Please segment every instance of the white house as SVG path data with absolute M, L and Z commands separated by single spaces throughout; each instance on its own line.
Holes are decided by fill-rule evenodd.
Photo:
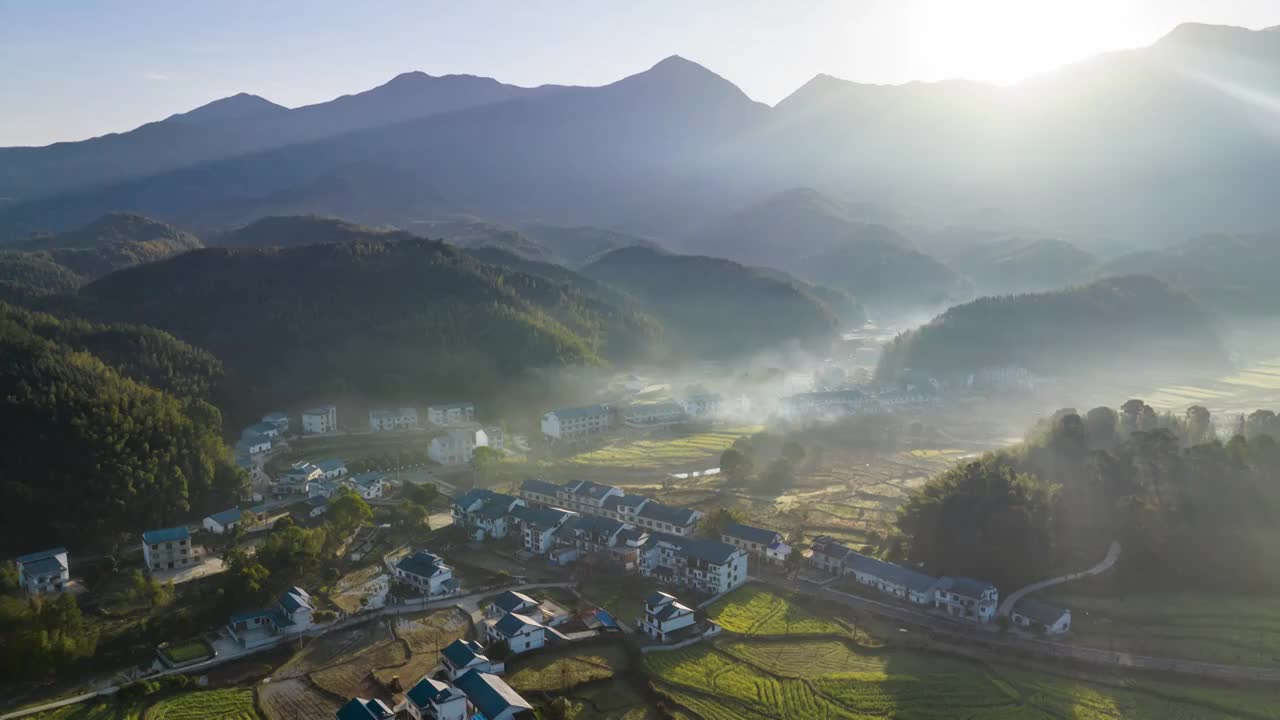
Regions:
M 208 516 L 203 519 L 202 525 L 205 530 L 214 534 L 223 534 L 231 531 L 241 522 L 243 514 L 239 507 L 234 507 Z
M 549 554 L 549 560 L 558 565 L 567 565 L 587 555 L 595 555 L 608 558 L 612 563 L 628 570 L 635 570 L 638 566 L 638 542 L 628 543 L 627 538 L 633 537 L 632 533 L 638 533 L 634 527 L 606 517 L 585 515 L 575 515 L 566 520 L 554 533 L 554 547 Z
M 435 462 L 441 465 L 450 466 L 462 465 L 470 462 L 476 448 L 488 446 L 488 437 L 485 430 L 474 427 L 451 427 L 433 436 L 428 448 L 428 456 Z
M 790 546 L 784 542 L 781 534 L 776 531 L 752 527 L 736 523 L 728 523 L 721 536 L 722 541 L 744 549 L 750 554 L 767 563 L 779 565 L 785 562 L 791 551 Z
M 853 550 L 837 542 L 829 536 L 816 536 L 811 545 L 810 565 L 828 574 L 841 575 L 845 573 L 845 561 L 850 555 L 855 554 Z
M 342 460 L 336 459 L 326 459 L 315 463 L 315 467 L 319 469 L 323 478 L 328 480 L 332 480 L 340 478 L 348 474 L 348 468 Z
M 351 485 L 354 491 L 364 499 L 368 500 L 382 497 L 384 492 L 386 481 L 385 477 L 380 473 L 372 472 L 368 472 L 354 476 L 351 480 Z
M 501 426 L 495 425 L 484 427 L 484 432 L 487 437 L 487 447 L 500 451 L 505 449 L 505 433 Z
M 245 433 L 236 444 L 236 450 L 241 453 L 252 456 L 261 454 L 269 451 L 272 447 L 272 439 L 266 435 Z
M 66 549 L 61 547 L 23 555 L 16 558 L 19 585 L 27 594 L 32 596 L 54 592 L 60 592 L 67 588 L 70 579 L 68 554 Z
M 1009 617 L 1015 626 L 1038 630 L 1046 634 L 1054 635 L 1066 633 L 1070 629 L 1071 621 L 1071 610 L 1047 604 L 1030 597 L 1022 597 L 1014 604 Z
M 689 418 L 681 404 L 670 402 L 662 403 L 649 403 L 632 405 L 626 408 L 623 414 L 623 422 L 627 427 L 635 429 L 658 429 L 667 428 L 686 423 Z
M 511 516 L 520 527 L 523 546 L 526 551 L 539 555 L 546 555 L 554 546 L 554 533 L 563 525 L 565 521 L 577 513 L 555 508 L 532 508 L 524 506 L 514 508 L 511 512 Z
M 936 604 L 937 589 L 939 582 L 937 578 L 918 571 L 857 553 L 852 551 L 844 558 L 844 574 L 853 576 L 859 584 L 870 586 L 885 594 L 919 605 L 927 605 Z
M 467 529 L 470 537 L 479 542 L 489 538 L 501 539 L 506 537 L 511 527 L 511 513 L 517 507 L 526 505 L 523 499 L 480 488 L 469 491 L 454 501 L 451 507 L 451 513 L 455 525 Z
M 690 418 L 701 419 L 714 417 L 720 414 L 722 407 L 722 397 L 718 394 L 708 394 L 704 393 L 691 395 L 680 400 L 680 404 L 684 411 Z
M 438 426 L 446 426 L 470 423 L 475 422 L 475 405 L 470 402 L 458 402 L 460 403 L 441 404 L 428 406 L 427 410 L 428 422 Z
M 445 682 L 428 677 L 425 677 L 406 692 L 406 709 L 415 720 L 467 720 L 467 699 L 462 691 Z
M 638 624 L 643 633 L 660 642 L 669 642 L 678 631 L 691 627 L 695 624 L 695 613 L 693 609 L 678 602 L 675 597 L 664 592 L 655 591 L 646 598 L 644 605 L 644 615 L 638 619 Z
M 657 532 L 650 534 L 639 553 L 639 567 L 642 575 L 657 578 L 671 584 L 688 587 L 713 595 L 726 592 L 742 585 L 747 580 L 747 555 L 742 549 L 716 540 L 693 539 Z
M 704 515 L 702 512 L 686 508 L 668 506 L 654 501 L 649 501 L 642 504 L 635 515 L 634 523 L 641 527 L 682 537 L 688 537 L 695 534 L 698 523 Z
M 507 613 L 498 620 L 489 625 L 487 632 L 488 639 L 492 642 L 502 641 L 506 642 L 511 652 L 517 654 L 541 648 L 546 644 L 546 627 L 538 621 L 525 615 L 517 613 Z
M 419 419 L 417 409 L 410 407 L 402 407 L 397 409 L 385 409 L 371 410 L 369 414 L 370 430 L 376 432 L 412 429 L 418 427 Z
M 468 710 L 471 714 L 471 720 L 514 720 L 518 718 L 533 718 L 533 708 L 528 702 L 499 677 L 492 674 L 471 670 L 457 678 L 455 684 L 468 698 Z
M 558 409 L 544 414 L 541 419 L 541 429 L 544 435 L 554 440 L 574 440 L 605 432 L 613 425 L 613 411 L 609 406 L 597 404 L 588 406 Z
M 150 572 L 179 569 L 196 565 L 204 561 L 200 551 L 192 544 L 189 530 L 185 527 L 175 527 L 166 529 L 152 530 L 143 533 L 142 542 L 145 566 Z
M 303 432 L 309 434 L 320 434 L 333 432 L 337 430 L 336 415 L 336 405 L 326 405 L 304 410 L 301 415 Z
M 262 418 L 262 422 L 269 423 L 275 427 L 279 434 L 283 434 L 288 432 L 290 424 L 289 415 L 285 412 L 276 411 L 265 414 Z
M 454 594 L 458 591 L 459 585 L 453 574 L 452 568 L 445 564 L 440 557 L 426 550 L 420 550 L 414 554 L 401 559 L 395 566 L 395 579 L 419 590 L 428 597 L 439 597 Z
M 473 670 L 486 673 L 495 673 L 500 672 L 504 669 L 504 665 L 490 660 L 484 653 L 484 648 L 478 643 L 471 640 L 459 639 L 446 646 L 441 653 L 441 661 L 450 680 L 455 680 L 462 675 Z
M 938 582 L 935 593 L 935 606 L 945 610 L 951 616 L 981 623 L 989 622 L 994 618 L 998 601 L 998 589 L 991 583 L 970 578 L 944 576 Z
M 294 586 L 283 592 L 272 607 L 233 615 L 227 625 L 227 629 L 231 637 L 243 647 L 252 647 L 272 641 L 278 635 L 300 633 L 312 627 L 315 607 L 310 595 L 300 587 Z
M 493 620 L 497 620 L 509 613 L 518 613 L 534 618 L 539 612 L 539 602 L 530 596 L 520 592 L 508 590 L 498 595 L 485 611 L 486 617 Z

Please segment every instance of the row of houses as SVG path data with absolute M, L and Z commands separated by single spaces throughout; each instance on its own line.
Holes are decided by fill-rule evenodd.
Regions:
M 372 409 L 369 414 L 370 430 L 375 432 L 414 429 L 420 427 L 420 417 L 417 409 L 412 407 L 402 407 L 391 409 Z M 474 423 L 476 415 L 474 402 L 457 402 L 453 403 L 430 405 L 426 408 L 427 422 L 438 427 L 462 426 Z
M 519 491 L 520 498 L 535 505 L 561 508 L 583 514 L 603 517 L 649 530 L 669 533 L 678 536 L 691 536 L 704 514 L 695 510 L 665 505 L 644 496 L 629 494 L 620 488 L 589 481 L 568 481 L 559 485 L 536 479 L 523 481 Z
M 536 717 L 532 705 L 497 675 L 480 669 L 471 669 L 448 681 L 425 676 L 406 692 L 404 703 L 395 710 L 379 699 L 353 698 L 337 709 L 334 720 L 390 720 L 402 716 L 396 711 L 402 709 L 405 714 L 415 720 L 518 720 Z M 446 656 L 452 645 L 442 655 Z
M 671 401 L 632 404 L 621 407 L 608 404 L 601 404 L 555 409 L 544 414 L 541 419 L 541 430 L 546 437 L 555 440 L 577 440 L 600 434 L 619 426 L 635 429 L 653 430 L 677 426 L 696 420 L 711 418 L 719 414 L 722 408 L 722 398 L 716 394 L 703 393 L 691 395 L 679 400 Z
M 904 384 L 884 387 L 874 391 L 855 388 L 802 393 L 783 398 L 780 407 L 782 414 L 792 418 L 821 417 L 835 417 L 889 413 L 932 405 L 940 402 L 941 396 L 935 386 L 927 384 Z
M 316 462 L 299 461 L 292 464 L 289 469 L 277 476 L 271 484 L 271 493 L 277 497 L 299 495 L 310 498 L 314 497 L 333 498 L 345 486 L 367 501 L 383 497 L 388 482 L 384 474 L 376 472 L 369 472 L 352 475 L 344 462 L 337 459 L 327 459 Z

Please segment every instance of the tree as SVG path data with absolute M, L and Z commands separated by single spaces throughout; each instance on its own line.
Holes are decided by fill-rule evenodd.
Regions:
M 1110 450 L 1120 441 L 1117 434 L 1118 418 L 1117 413 L 1109 407 L 1101 406 L 1089 410 L 1085 419 L 1085 429 L 1088 445 L 1092 449 Z
M 1215 437 L 1210 411 L 1205 407 L 1198 405 L 1193 405 L 1187 409 L 1185 418 L 1187 435 L 1184 444 L 1191 446 L 1198 445 L 1212 441 Z
M 777 494 L 793 485 L 795 479 L 794 468 L 789 460 L 785 458 L 779 458 L 771 462 L 761 480 L 761 490 Z
M 483 446 L 475 448 L 470 465 L 473 472 L 478 476 L 484 478 L 489 478 L 496 468 L 503 461 L 504 455 L 501 451 L 492 448 Z
M 782 457 L 789 461 L 793 467 L 799 466 L 805 456 L 805 451 L 802 445 L 795 441 L 788 441 L 782 446 L 781 453 Z
M 373 516 L 372 510 L 366 501 L 349 488 L 343 487 L 337 497 L 330 502 L 326 513 L 328 524 L 332 527 L 341 535 L 346 535 L 372 520 Z
M 228 553 L 225 563 L 227 568 L 225 575 L 229 598 L 234 607 L 247 607 L 265 601 L 269 595 L 270 572 L 256 557 L 241 550 L 233 550 Z
M 727 483 L 731 486 L 740 486 L 746 483 L 752 471 L 752 463 L 745 453 L 735 448 L 731 447 L 722 452 L 720 459 L 720 471 L 725 477 Z
M 702 536 L 718 540 L 723 534 L 728 525 L 741 522 L 745 519 L 742 514 L 722 507 L 706 515 L 699 524 L 699 531 Z

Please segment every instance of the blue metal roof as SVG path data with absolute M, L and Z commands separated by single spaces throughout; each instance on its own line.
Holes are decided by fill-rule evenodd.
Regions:
M 444 682 L 426 676 L 410 689 L 406 694 L 407 699 L 414 703 L 419 709 L 425 709 L 432 704 L 438 705 L 453 699 L 465 697 L 461 691 Z
M 356 697 L 344 704 L 335 714 L 336 720 L 384 720 L 394 717 L 393 711 L 378 699 L 365 699 Z
M 190 538 L 190 531 L 184 526 L 175 527 L 148 531 L 144 532 L 142 536 L 143 541 L 148 544 L 186 540 Z
M 36 561 L 54 557 L 61 554 L 66 554 L 67 550 L 61 547 L 30 553 L 20 556 L 16 558 L 16 562 L 23 565 Z
M 476 642 L 462 639 L 458 639 L 449 644 L 442 652 L 445 659 L 455 668 L 465 667 L 477 658 L 487 661 L 487 657 L 483 653 L 483 648 Z
M 470 670 L 455 681 L 456 686 L 465 693 L 468 698 L 486 720 L 493 720 L 512 708 L 524 710 L 532 710 L 532 706 L 500 678 L 494 675 Z
M 544 627 L 535 621 L 521 614 L 512 612 L 508 612 L 494 626 L 497 631 L 505 637 L 509 638 L 530 629 Z
M 413 555 L 400 560 L 397 564 L 397 568 L 405 572 L 424 577 L 433 577 L 443 566 L 443 560 L 438 556 L 426 550 L 421 550 Z
M 214 522 L 220 525 L 226 525 L 230 523 L 238 522 L 241 518 L 242 512 L 238 506 L 209 516 Z

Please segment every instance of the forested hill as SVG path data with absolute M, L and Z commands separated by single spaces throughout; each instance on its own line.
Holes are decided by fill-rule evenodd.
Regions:
M 336 218 L 313 216 L 272 216 L 263 218 L 249 224 L 212 237 L 210 244 L 219 246 L 264 248 L 271 247 L 290 247 L 315 244 L 348 242 L 367 239 L 406 239 L 412 237 L 408 232 L 374 228 Z
M 68 291 L 83 283 L 119 269 L 167 258 L 203 246 L 197 237 L 165 223 L 138 215 L 115 213 L 104 216 L 81 228 L 63 233 L 36 235 L 27 239 L 0 245 L 0 296 L 41 295 Z
M 0 303 L 0 421 L 10 448 L 0 459 L 0 506 L 5 507 L 6 521 L 0 524 L 0 545 L 5 556 L 57 545 L 71 546 L 189 520 L 207 511 L 225 508 L 235 502 L 244 476 L 232 467 L 220 437 L 221 417 L 217 409 L 200 399 L 218 377 L 219 365 L 213 358 L 158 331 L 124 326 L 107 326 L 31 313 Z
M 1039 374 L 1062 377 L 1080 376 L 1095 372 L 1119 372 L 1142 368 L 1144 372 L 1169 368 L 1215 369 L 1225 364 L 1225 354 L 1208 315 L 1188 296 L 1147 275 L 1104 279 L 1087 285 L 1046 293 L 985 297 L 950 309 L 922 327 L 899 335 L 886 346 L 876 375 L 884 380 L 892 378 L 908 367 L 957 381 L 983 367 L 1020 366 Z
M 701 256 L 671 254 L 651 248 L 635 246 L 610 251 L 582 269 L 585 275 L 628 292 L 660 319 L 666 329 L 669 349 L 691 355 L 720 356 L 756 352 L 770 348 L 783 340 L 810 346 L 822 346 L 832 338 L 837 326 L 836 316 L 819 300 L 795 283 L 779 280 L 728 260 Z
M 498 396 L 531 369 L 595 363 L 610 357 L 643 358 L 653 341 L 650 325 L 623 312 L 613 312 L 597 299 L 541 277 L 482 263 L 443 243 L 415 238 L 397 241 L 371 239 L 277 249 L 210 248 L 108 276 L 81 290 L 82 310 L 96 317 L 138 322 L 164 329 L 214 354 L 225 364 L 228 376 L 218 402 L 231 417 L 247 419 L 264 407 L 287 407 L 320 400 L 353 397 L 391 401 L 445 394 L 482 400 Z

